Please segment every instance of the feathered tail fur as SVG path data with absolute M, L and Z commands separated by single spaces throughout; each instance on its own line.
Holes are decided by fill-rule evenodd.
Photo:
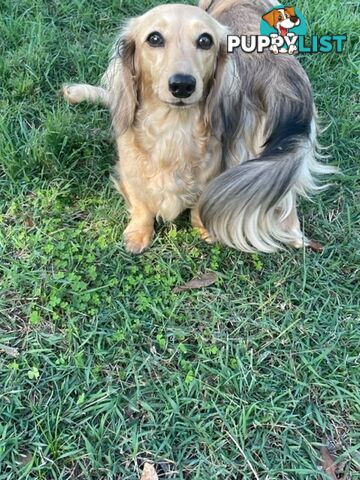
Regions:
M 281 243 L 299 247 L 307 242 L 301 231 L 296 212 L 296 198 L 298 194 L 305 196 L 309 193 L 324 188 L 317 184 L 316 179 L 318 175 L 333 173 L 337 168 L 320 164 L 316 160 L 316 128 L 314 110 L 312 104 L 307 107 L 301 102 L 286 103 L 275 114 L 277 118 L 272 118 L 267 123 L 273 126 L 261 153 L 257 158 L 249 160 L 227 170 L 210 183 L 200 198 L 200 216 L 203 223 L 213 238 L 227 245 L 243 251 L 259 251 L 270 252 L 279 248 Z

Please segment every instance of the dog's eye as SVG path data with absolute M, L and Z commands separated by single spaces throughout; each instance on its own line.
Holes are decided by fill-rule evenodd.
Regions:
M 163 47 L 165 43 L 165 41 L 162 35 L 158 32 L 153 32 L 149 34 L 146 41 L 152 47 Z
M 201 35 L 200 36 L 197 41 L 197 47 L 201 49 L 207 50 L 211 48 L 213 45 L 214 44 L 213 39 L 210 34 L 205 33 Z

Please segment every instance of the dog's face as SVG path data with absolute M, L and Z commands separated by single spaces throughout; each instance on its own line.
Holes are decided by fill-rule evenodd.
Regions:
M 269 25 L 277 29 L 281 34 L 285 34 L 288 30 L 300 24 L 300 20 L 297 16 L 295 12 L 295 7 L 284 7 L 286 8 L 274 9 L 262 17 Z
M 223 56 L 226 51 L 226 40 L 227 30 L 205 12 L 196 7 L 175 4 L 156 7 L 140 17 L 131 20 L 123 35 L 123 42 L 133 42 L 133 73 L 138 79 L 138 94 L 145 98 L 154 98 L 173 108 L 184 108 L 193 106 L 204 100 L 208 94 L 218 66 L 220 51 Z

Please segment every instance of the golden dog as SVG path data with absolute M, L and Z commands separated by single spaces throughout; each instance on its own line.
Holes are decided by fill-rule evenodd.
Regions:
M 109 66 L 102 80 L 102 88 L 81 84 L 65 86 L 61 93 L 72 105 L 85 100 L 102 103 L 110 108 L 119 157 L 116 167 L 116 186 L 127 202 L 131 218 L 125 232 L 125 245 L 129 252 L 140 253 L 150 245 L 154 232 L 154 219 L 174 220 L 184 209 L 191 209 L 192 225 L 199 230 L 204 239 L 215 240 L 244 251 L 275 251 L 281 243 L 299 247 L 308 243 L 301 230 L 296 209 L 296 197 L 318 189 L 315 175 L 335 170 L 318 163 L 315 158 L 315 113 L 309 81 L 298 61 L 290 56 L 275 57 L 269 52 L 249 54 L 239 51 L 227 54 L 227 34 L 259 34 L 260 19 L 276 2 L 268 0 L 249 2 L 245 0 L 202 0 L 198 7 L 174 4 L 156 7 L 143 15 L 129 20 L 116 42 Z

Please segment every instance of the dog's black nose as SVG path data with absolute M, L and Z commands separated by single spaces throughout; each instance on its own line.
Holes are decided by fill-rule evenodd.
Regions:
M 293 23 L 296 23 L 298 21 L 298 17 L 296 16 L 291 16 L 290 19 Z
M 196 79 L 191 75 L 177 74 L 170 77 L 169 82 L 169 89 L 173 96 L 177 98 L 186 98 L 190 97 L 195 90 L 196 86 Z

